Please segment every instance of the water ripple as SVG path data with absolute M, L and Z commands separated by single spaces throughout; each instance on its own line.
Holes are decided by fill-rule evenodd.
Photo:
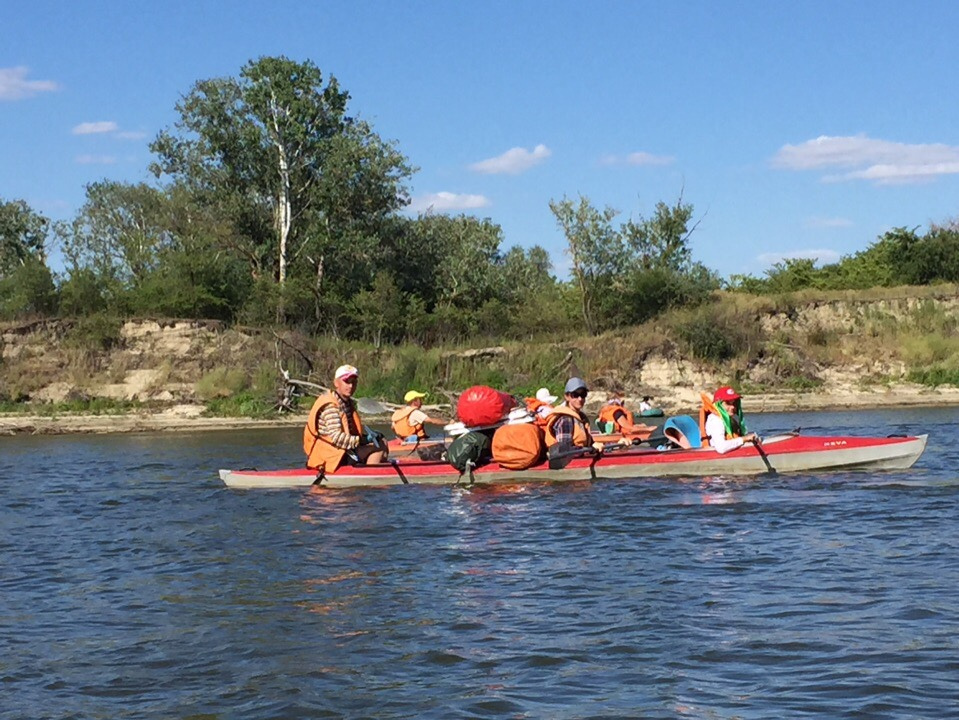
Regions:
M 761 416 L 760 423 L 847 428 L 854 434 L 928 431 L 930 448 L 914 470 L 894 473 L 624 481 L 484 490 L 408 487 L 354 491 L 230 492 L 216 478 L 217 467 L 297 463 L 295 432 L 60 438 L 0 438 L 0 476 L 16 479 L 0 488 L 0 627 L 0 718 L 11 718 L 478 718 L 501 717 L 598 718 L 939 718 L 959 715 L 959 617 L 954 599 L 959 582 L 959 479 L 951 436 L 959 411 Z

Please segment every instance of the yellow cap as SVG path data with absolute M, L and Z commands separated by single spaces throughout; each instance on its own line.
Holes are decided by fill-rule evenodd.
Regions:
M 415 399 L 420 398 L 426 397 L 426 393 L 421 393 L 414 390 L 410 390 L 405 394 L 404 398 L 404 402 L 408 403 Z

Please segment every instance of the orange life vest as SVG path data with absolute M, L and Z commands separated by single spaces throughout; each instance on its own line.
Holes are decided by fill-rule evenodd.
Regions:
M 622 405 L 607 404 L 601 408 L 597 419 L 602 423 L 613 423 L 613 432 L 619 433 L 623 432 L 623 424 L 616 420 L 615 415 L 619 412 L 624 413 L 626 417 L 624 425 L 633 426 L 633 414 Z
M 714 414 L 722 418 L 722 416 L 715 404 L 707 393 L 701 392 L 701 396 L 702 404 L 699 415 L 699 422 L 700 430 L 703 446 L 709 446 L 710 442 L 706 430 L 706 419 L 709 414 Z M 728 426 L 725 435 L 726 439 L 730 439 L 734 437 L 739 437 L 739 435 L 732 433 Z
M 506 469 L 515 470 L 523 470 L 528 469 L 542 460 L 544 449 L 544 431 L 534 423 L 520 423 L 518 424 L 507 424 L 498 428 L 493 435 L 491 449 L 493 460 Z
M 391 425 L 394 432 L 398 438 L 403 439 L 414 435 L 420 438 L 426 438 L 428 434 L 423 424 L 414 427 L 409 421 L 409 417 L 416 408 L 409 406 L 405 406 L 395 410 L 391 417 Z
M 546 424 L 545 440 L 547 448 L 557 443 L 553 428 L 557 420 L 562 416 L 572 417 L 575 421 L 573 431 L 573 445 L 577 447 L 590 447 L 593 441 L 588 429 L 589 422 L 585 415 L 573 409 L 567 405 L 561 405 L 554 408 L 552 413 L 548 416 Z
M 333 445 L 329 438 L 318 433 L 317 422 L 322 411 L 331 404 L 338 405 L 339 399 L 333 392 L 319 396 L 311 408 L 303 434 L 303 448 L 307 458 L 306 467 L 333 473 L 339 466 L 346 451 Z M 358 433 L 363 434 L 363 427 L 358 413 L 354 407 L 352 418 Z M 349 433 L 350 429 L 348 418 L 341 414 L 341 418 L 343 431 Z

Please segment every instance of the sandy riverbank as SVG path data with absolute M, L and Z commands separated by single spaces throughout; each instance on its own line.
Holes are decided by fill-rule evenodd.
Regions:
M 158 412 L 134 412 L 116 415 L 68 414 L 45 416 L 10 413 L 0 415 L 0 435 L 39 434 L 97 434 L 142 432 L 195 431 L 263 428 L 301 427 L 306 417 L 305 413 L 279 416 L 267 419 L 207 417 L 202 415 L 203 407 L 196 405 L 177 405 Z M 932 389 L 912 384 L 896 384 L 872 389 L 851 388 L 805 393 L 776 393 L 752 395 L 744 399 L 744 409 L 749 413 L 906 407 L 938 407 L 959 405 L 959 388 Z M 668 414 L 690 413 L 694 410 L 691 402 L 679 402 L 674 406 L 663 400 L 662 405 Z M 587 411 L 594 415 L 596 407 L 588 406 Z
M 243 429 L 285 427 L 301 427 L 306 415 L 286 415 L 267 419 L 207 417 L 201 415 L 203 407 L 193 405 L 180 405 L 156 412 L 133 412 L 122 414 L 93 414 L 71 413 L 52 415 L 27 415 L 11 413 L 0 414 L 0 435 L 41 434 L 93 434 Z

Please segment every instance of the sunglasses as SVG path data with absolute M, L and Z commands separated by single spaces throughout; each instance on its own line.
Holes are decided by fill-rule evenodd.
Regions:
M 570 397 L 584 399 L 588 396 L 588 390 L 578 390 L 574 392 L 569 393 Z

